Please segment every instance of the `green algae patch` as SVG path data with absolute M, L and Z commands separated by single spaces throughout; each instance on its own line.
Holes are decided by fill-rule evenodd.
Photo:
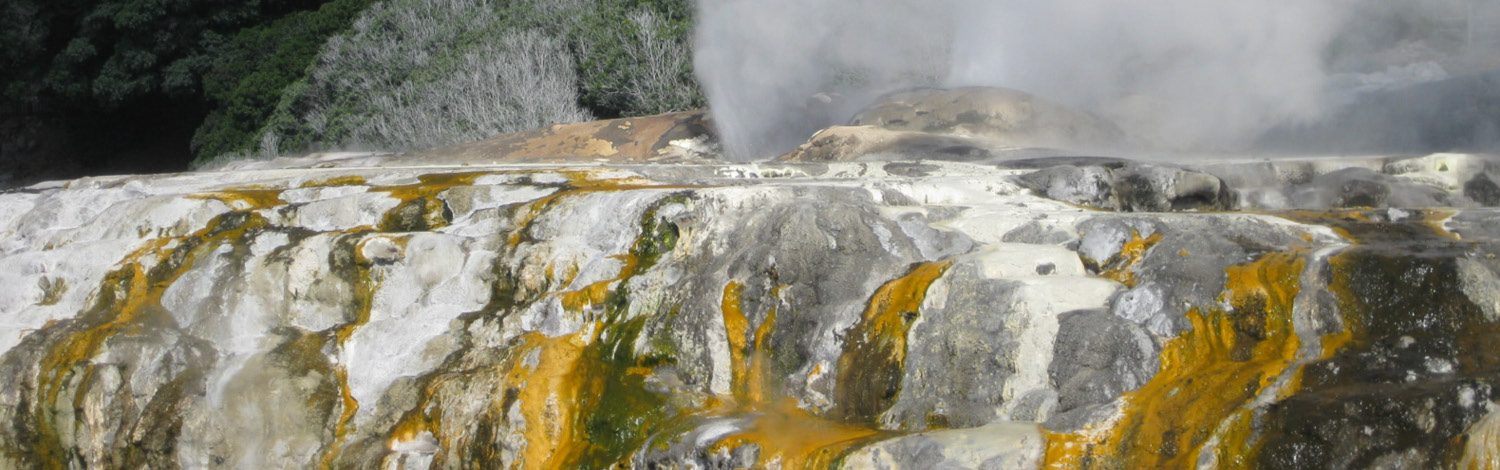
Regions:
M 440 196 L 443 192 L 455 187 L 472 186 L 479 177 L 501 173 L 499 172 L 457 172 L 420 175 L 417 183 L 404 185 L 376 186 L 371 188 L 370 192 L 383 192 L 398 200 L 399 204 L 384 215 L 378 229 L 383 232 L 412 232 L 438 230 L 450 224 L 453 218 L 452 210 Z
M 126 258 L 121 267 L 107 274 L 87 308 L 76 317 L 52 324 L 28 338 L 20 347 L 31 348 L 40 352 L 37 365 L 38 374 L 20 409 L 32 408 L 18 413 L 13 428 L 21 446 L 4 450 L 15 461 L 43 468 L 67 468 L 79 465 L 82 457 L 65 445 L 62 433 L 83 423 L 74 414 L 95 377 L 93 359 L 104 345 L 115 337 L 141 334 L 155 325 L 172 327 L 171 317 L 160 304 L 163 292 L 197 261 L 227 243 L 235 247 L 234 256 L 243 258 L 246 249 L 239 241 L 265 225 L 264 219 L 243 211 L 218 216 L 205 228 L 185 237 L 153 240 Z M 167 385 L 179 388 L 165 388 L 151 403 L 164 403 L 152 409 L 150 402 L 135 424 L 151 429 L 144 437 L 158 443 L 170 443 L 181 426 L 172 424 L 177 417 L 149 413 L 172 413 L 170 406 L 187 393 L 201 394 L 201 370 L 195 366 L 185 369 Z M 129 454 L 127 458 L 148 458 L 143 454 Z M 172 389 L 182 393 L 172 396 Z
M 689 195 L 684 192 L 678 192 L 670 195 L 656 202 L 642 215 L 640 225 L 641 232 L 630 252 L 639 260 L 641 270 L 649 269 L 657 263 L 661 256 L 673 250 L 680 236 L 680 231 L 677 225 L 662 218 L 659 213 L 662 208 L 672 204 L 685 204 L 689 202 Z
M 1400 448 L 1411 456 L 1404 462 L 1423 468 L 1453 468 L 1466 458 L 1465 439 L 1484 439 L 1484 427 L 1474 427 L 1488 413 L 1485 404 L 1497 400 L 1495 386 L 1500 383 L 1500 325 L 1486 319 L 1483 311 L 1462 288 L 1458 263 L 1466 258 L 1493 252 L 1494 246 L 1477 246 L 1453 241 L 1438 233 L 1397 242 L 1386 238 L 1391 231 L 1374 227 L 1352 233 L 1370 234 L 1330 260 L 1330 289 L 1335 295 L 1344 330 L 1324 338 L 1322 359 L 1306 365 L 1294 395 L 1269 407 L 1260 430 L 1263 442 L 1258 461 L 1263 468 L 1324 468 L 1346 461 L 1357 467 L 1373 465 L 1381 455 Z M 1467 394 L 1472 398 L 1466 406 L 1458 397 Z M 1345 435 L 1350 430 L 1360 430 L 1360 436 Z M 1389 222 L 1369 222 L 1379 227 Z M 1500 464 L 1492 459 L 1485 466 Z
M 439 229 L 451 223 L 453 216 L 446 203 L 435 197 L 420 197 L 403 201 L 396 207 L 386 212 L 377 228 L 381 232 L 421 232 Z
M 622 464 L 658 430 L 689 415 L 672 403 L 672 398 L 652 390 L 648 383 L 656 368 L 676 363 L 671 352 L 657 347 L 649 357 L 634 350 L 650 315 L 626 319 L 630 303 L 629 279 L 654 265 L 677 245 L 677 226 L 660 218 L 657 211 L 667 204 L 687 202 L 686 195 L 673 195 L 658 200 L 641 215 L 641 231 L 627 253 L 615 256 L 623 263 L 619 275 L 576 290 L 557 294 L 563 306 L 571 311 L 596 311 L 578 333 L 550 338 L 534 332 L 521 335 L 504 351 L 504 358 L 486 369 L 453 371 L 460 364 L 451 359 L 438 372 L 421 379 L 421 397 L 417 406 L 403 415 L 387 439 L 400 442 L 430 431 L 446 451 L 435 456 L 436 465 L 443 465 L 451 455 L 478 464 L 506 465 L 510 468 L 607 468 Z M 505 462 L 488 425 L 472 430 L 455 428 L 458 417 L 443 417 L 439 403 L 478 381 L 495 380 L 502 389 L 486 407 L 484 420 L 507 420 L 506 416 L 521 416 L 526 446 L 516 451 L 512 460 Z M 491 302 L 473 315 L 503 315 L 536 299 L 520 291 L 515 280 L 502 273 L 491 283 Z
M 667 397 L 649 390 L 646 380 L 651 370 L 633 349 L 647 318 L 643 317 L 617 324 L 590 323 L 577 333 L 552 338 L 533 331 L 515 338 L 494 365 L 442 373 L 427 378 L 418 406 L 404 415 L 389 435 L 392 441 L 407 440 L 423 432 L 433 432 L 444 451 L 435 456 L 435 465 L 449 465 L 450 455 L 473 465 L 526 469 L 577 468 L 607 468 L 627 461 L 631 453 L 678 414 Z M 476 385 L 500 388 L 483 407 L 479 422 L 510 422 L 517 417 L 525 424 L 510 431 L 524 435 L 526 444 L 506 461 L 488 424 L 471 429 L 457 420 L 475 417 L 443 416 L 444 402 L 463 395 L 464 391 Z
M 886 283 L 876 290 L 858 322 L 847 332 L 843 352 L 838 361 L 838 377 L 834 392 L 836 407 L 831 415 L 837 420 L 848 423 L 874 424 L 879 415 L 893 404 L 898 394 L 907 350 L 907 332 L 917 318 L 927 290 L 952 264 L 952 260 L 918 263 L 904 276 Z
M 606 468 L 616 464 L 622 464 L 656 432 L 678 416 L 668 397 L 650 390 L 646 382 L 654 369 L 632 346 L 640 336 L 647 318 L 641 317 L 624 323 L 604 328 L 603 340 L 592 345 L 589 356 L 583 366 L 592 382 L 590 388 L 600 392 L 581 396 L 581 407 L 590 411 L 580 424 L 584 430 L 586 446 L 573 464 L 573 468 Z M 663 358 L 655 358 L 659 366 Z
M 557 294 L 564 308 L 578 313 L 593 306 L 602 306 L 606 315 L 612 320 L 618 320 L 628 309 L 629 290 L 626 284 L 630 278 L 653 267 L 663 255 L 674 249 L 679 236 L 679 229 L 675 224 L 660 217 L 657 211 L 669 204 L 679 204 L 687 201 L 687 195 L 675 194 L 656 201 L 642 214 L 639 234 L 627 254 L 612 256 L 623 264 L 617 277 L 596 282 L 577 290 Z
M 266 354 L 266 359 L 269 364 L 286 371 L 290 377 L 316 376 L 320 378 L 314 392 L 307 396 L 306 406 L 325 421 L 333 416 L 342 397 L 341 391 L 334 379 L 335 373 L 335 364 L 322 353 L 329 339 L 327 335 L 292 329 L 285 329 L 277 332 L 287 338 Z

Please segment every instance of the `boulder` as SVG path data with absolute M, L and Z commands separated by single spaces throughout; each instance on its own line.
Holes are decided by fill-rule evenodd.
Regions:
M 1320 175 L 1303 184 L 1293 186 L 1286 191 L 1292 207 L 1305 208 L 1341 208 L 1364 207 L 1377 208 L 1400 207 L 1416 208 L 1445 206 L 1450 204 L 1450 194 L 1441 188 L 1361 168 L 1349 168 Z M 1474 191 L 1467 191 L 1483 198 L 1483 191 Z
M 1050 199 L 1101 209 L 1134 212 L 1159 212 L 1189 210 L 1228 210 L 1237 206 L 1237 195 L 1227 184 L 1217 177 L 1207 173 L 1174 166 L 1138 163 L 1120 164 L 1108 162 L 1102 164 L 1079 166 L 1064 164 L 1047 167 L 1018 177 L 1019 183 Z

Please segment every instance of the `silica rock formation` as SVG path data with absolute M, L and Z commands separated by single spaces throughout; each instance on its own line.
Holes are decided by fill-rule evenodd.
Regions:
M 1496 157 L 1443 153 L 1424 157 L 1222 161 L 1192 166 L 1103 158 L 725 163 L 703 160 L 519 163 L 476 158 L 425 166 L 409 156 L 311 157 L 191 174 L 88 178 L 0 193 L 0 468 L 1230 468 L 1493 468 L 1500 464 L 1500 215 L 1494 207 Z

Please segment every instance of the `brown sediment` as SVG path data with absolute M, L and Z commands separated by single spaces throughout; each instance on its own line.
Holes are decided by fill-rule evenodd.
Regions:
M 707 187 L 699 185 L 664 185 L 654 184 L 647 180 L 637 178 L 623 179 L 595 179 L 593 172 L 575 170 L 560 173 L 570 181 L 568 187 L 537 199 L 523 205 L 519 208 L 519 218 L 512 233 L 507 240 L 509 246 L 516 247 L 523 241 L 525 232 L 532 222 L 553 204 L 566 197 L 599 192 L 615 192 L 639 190 L 686 189 L 697 189 Z
M 333 177 L 320 180 L 310 180 L 303 183 L 298 187 L 302 188 L 328 187 L 343 186 L 359 186 L 366 185 L 367 181 L 363 176 L 357 175 L 347 175 L 343 176 Z
M 724 286 L 721 302 L 721 312 L 726 331 L 726 336 L 729 348 L 731 375 L 731 394 L 737 398 L 748 397 L 750 385 L 747 381 L 748 375 L 746 371 L 748 367 L 746 356 L 749 352 L 747 336 L 749 329 L 749 320 L 741 309 L 741 299 L 744 289 L 744 285 L 735 281 L 730 281 Z
M 1398 222 L 1379 221 L 1374 215 L 1375 209 L 1333 209 L 1328 210 L 1297 210 L 1267 213 L 1298 222 L 1329 227 L 1346 240 L 1356 245 L 1365 245 L 1393 241 L 1429 240 L 1436 238 L 1447 240 L 1458 240 L 1460 236 L 1446 230 L 1443 223 L 1457 212 L 1450 209 L 1421 209 L 1405 210 L 1411 215 Z M 1344 327 L 1338 331 L 1321 336 L 1320 345 L 1323 360 L 1330 357 L 1352 344 L 1361 332 L 1361 316 L 1348 311 L 1341 315 Z M 1328 287 L 1346 308 L 1362 304 L 1349 289 L 1347 276 L 1336 276 Z M 1328 259 L 1329 271 L 1333 273 L 1349 273 L 1357 261 L 1346 251 Z M 1311 236 L 1304 233 L 1304 239 L 1311 242 Z
M 1462 470 L 1491 470 L 1500 469 L 1500 409 L 1489 413 L 1465 430 L 1462 454 L 1455 468 Z
M 620 283 L 635 275 L 640 263 L 637 256 L 630 254 L 611 256 L 623 263 L 620 272 L 616 277 L 596 282 L 574 291 L 564 292 L 558 294 L 559 299 L 566 310 L 577 312 L 581 312 L 593 305 L 603 305 L 606 301 L 616 283 Z
M 768 357 L 764 349 L 769 335 L 773 331 L 779 305 L 770 306 L 765 317 L 755 329 L 752 336 L 749 317 L 742 310 L 743 283 L 732 281 L 725 285 L 721 302 L 721 310 L 729 344 L 731 375 L 731 393 L 736 403 L 750 408 L 770 403 L 774 386 L 768 382 L 766 371 Z M 783 286 L 772 289 L 772 296 L 779 301 Z
M 654 264 L 660 255 L 676 247 L 676 226 L 658 219 L 655 211 L 660 205 L 682 199 L 669 195 L 642 214 L 641 231 L 628 252 L 614 257 L 623 262 L 618 275 L 572 291 L 555 294 L 566 309 L 580 313 L 602 305 L 605 315 L 591 315 L 578 333 L 552 338 L 533 331 L 515 338 L 499 364 L 457 374 L 441 373 L 424 378 L 417 406 L 405 413 L 389 433 L 388 442 L 409 440 L 424 432 L 432 432 L 442 449 L 465 453 L 462 458 L 510 468 L 601 468 L 617 464 L 669 419 L 681 411 L 668 407 L 666 398 L 647 389 L 646 378 L 654 373 L 658 358 L 638 357 L 633 347 L 647 318 L 624 319 L 623 313 L 629 304 L 624 282 Z M 451 390 L 465 390 L 464 382 L 474 375 L 495 374 L 496 383 L 505 389 L 490 402 L 485 420 L 500 420 L 518 413 L 525 425 L 513 431 L 525 436 L 525 446 L 507 462 L 488 431 L 446 428 L 441 406 L 430 406 Z M 440 452 L 436 462 L 441 465 L 449 454 Z M 556 272 L 549 266 L 549 279 Z
M 702 416 L 744 415 L 749 422 L 743 429 L 721 439 L 711 447 L 710 452 L 726 452 L 746 446 L 758 447 L 756 468 L 828 468 L 859 446 L 894 434 L 879 429 L 870 422 L 846 422 L 817 415 L 800 407 L 794 398 L 777 396 L 777 384 L 769 369 L 771 365 L 767 342 L 775 327 L 780 303 L 769 306 L 759 325 L 753 325 L 751 317 L 743 309 L 744 284 L 732 281 L 724 286 L 721 308 L 731 355 L 731 400 L 698 412 Z M 908 321 L 903 313 L 915 312 L 926 289 L 951 263 L 945 261 L 920 264 L 912 272 L 883 286 L 872 299 L 869 316 L 875 324 L 887 324 L 890 316 L 896 316 L 898 321 Z M 786 286 L 775 286 L 770 293 L 778 301 Z
M 585 438 L 580 422 L 584 416 L 578 405 L 583 393 L 598 392 L 586 376 L 589 369 L 580 367 L 581 359 L 589 345 L 594 343 L 599 328 L 595 325 L 586 327 L 577 334 L 552 338 L 533 332 L 523 337 L 506 376 L 506 382 L 518 391 L 518 405 L 525 422 L 524 434 L 526 444 L 511 467 L 524 470 L 562 468 L 582 454 L 581 445 Z M 534 365 L 528 365 L 525 359 L 534 350 L 538 355 Z M 492 410 L 495 416 L 504 416 L 507 410 Z
M 714 445 L 714 449 L 732 449 L 748 445 L 759 446 L 758 468 L 772 468 L 772 462 L 778 462 L 783 469 L 816 469 L 827 468 L 858 446 L 891 434 L 868 427 L 842 423 L 820 417 L 798 407 L 795 399 L 783 398 L 756 408 L 749 426 L 744 430 L 729 436 Z
M 185 237 L 153 240 L 126 257 L 121 267 L 107 274 L 85 310 L 77 318 L 48 325 L 45 329 L 59 328 L 55 336 L 46 337 L 45 353 L 39 361 L 33 414 L 28 417 L 36 434 L 32 447 L 25 450 L 32 462 L 43 468 L 65 468 L 69 460 L 59 435 L 58 416 L 50 411 L 56 407 L 67 384 L 77 378 L 87 380 L 94 372 L 90 361 L 109 338 L 132 331 L 140 322 L 157 321 L 169 315 L 160 304 L 161 296 L 174 281 L 193 266 L 198 259 L 216 249 L 221 243 L 236 243 L 250 230 L 264 225 L 264 219 L 242 212 L 223 214 L 210 222 L 209 226 Z M 75 410 L 89 387 L 81 383 L 69 401 Z M 75 369 L 81 367 L 84 373 L 75 378 Z
M 1420 240 L 1436 238 L 1447 240 L 1458 240 L 1458 235 L 1446 230 L 1443 223 L 1457 212 L 1447 209 L 1410 210 L 1411 215 L 1399 222 L 1381 222 L 1372 217 L 1371 210 L 1348 209 L 1323 211 L 1300 210 L 1277 214 L 1295 221 L 1326 226 L 1335 230 L 1340 236 L 1357 245 L 1364 245 L 1394 240 Z M 1349 310 L 1361 304 L 1348 284 L 1348 276 L 1335 276 L 1328 289 L 1337 296 L 1346 311 L 1341 317 L 1345 327 L 1336 332 L 1320 337 L 1322 358 L 1328 358 L 1352 344 L 1358 336 L 1362 335 L 1361 315 Z M 1356 268 L 1357 258 L 1347 251 L 1328 258 L 1329 271 L 1333 273 L 1347 273 Z
M 1355 323 L 1360 319 L 1355 315 L 1340 315 L 1344 323 L 1342 328 L 1335 332 L 1324 335 L 1320 338 L 1320 346 L 1323 353 L 1323 358 L 1329 357 L 1353 343 L 1356 337 L 1356 332 L 1361 327 Z M 1352 292 L 1347 286 L 1335 279 L 1327 288 L 1337 297 L 1342 305 L 1357 305 Z M 1331 256 L 1328 261 L 1329 271 L 1333 273 L 1348 272 L 1352 265 L 1352 260 L 1347 256 Z
M 1228 311 L 1194 309 L 1185 314 L 1193 327 L 1167 343 L 1161 354 L 1161 369 L 1153 379 L 1136 391 L 1125 394 L 1121 418 L 1103 428 L 1066 434 L 1047 433 L 1046 467 L 1058 468 L 1188 468 L 1196 464 L 1207 443 L 1217 435 L 1218 444 L 1211 450 L 1220 467 L 1233 468 L 1251 464 L 1243 458 L 1253 452 L 1247 405 L 1270 386 L 1295 362 L 1300 341 L 1293 327 L 1292 309 L 1305 263 L 1299 252 L 1271 253 L 1251 263 L 1227 269 L 1226 300 L 1232 308 Z M 1296 387 L 1287 387 L 1277 393 L 1289 393 Z
M 457 172 L 428 174 L 418 176 L 418 183 L 404 185 L 376 186 L 371 188 L 370 192 L 383 192 L 398 200 L 397 206 L 386 213 L 379 227 L 381 231 L 394 232 L 427 231 L 444 227 L 450 222 L 451 216 L 446 204 L 436 196 L 449 189 L 460 186 L 471 186 L 476 179 L 497 172 Z
M 1085 266 L 1097 272 L 1098 276 L 1117 281 L 1129 287 L 1134 287 L 1138 282 L 1136 269 L 1149 250 L 1162 240 L 1161 234 L 1155 233 L 1145 238 L 1141 237 L 1138 231 L 1132 230 L 1132 238 L 1123 244 L 1119 251 L 1102 262 L 1082 256 Z
M 342 348 L 358 328 L 369 322 L 372 311 L 374 295 L 381 281 L 371 270 L 372 262 L 363 256 L 362 247 L 367 238 L 357 238 L 361 232 L 352 232 L 337 243 L 344 249 L 349 250 L 348 257 L 352 262 L 343 266 L 336 266 L 336 272 L 353 290 L 353 318 L 333 329 L 333 338 L 337 346 Z M 344 445 L 353 431 L 353 420 L 357 414 L 360 404 L 353 396 L 348 381 L 347 369 L 341 364 L 333 368 L 340 397 L 340 415 L 334 426 L 332 440 L 324 447 L 320 460 L 320 468 L 329 469 L 341 454 Z
M 765 348 L 768 337 L 774 330 L 779 306 L 779 302 L 769 309 L 765 318 L 756 329 L 754 335 L 749 369 L 745 377 L 745 381 L 748 385 L 745 398 L 750 401 L 764 402 L 770 399 L 770 395 L 775 386 L 770 382 L 771 377 L 767 375 L 767 365 L 768 357 Z M 772 290 L 772 296 L 779 301 L 783 286 L 778 286 Z
M 358 401 L 353 397 L 348 381 L 347 369 L 341 365 L 334 368 L 334 376 L 339 395 L 340 414 L 333 430 L 333 439 L 327 446 L 320 461 L 320 468 L 326 469 L 332 468 L 332 464 L 339 454 L 351 430 L 353 419 L 357 413 L 359 405 Z
M 417 161 L 462 162 L 573 162 L 601 159 L 616 163 L 645 162 L 668 155 L 670 141 L 713 135 L 713 125 L 706 112 L 698 110 L 607 120 L 553 125 L 548 127 L 492 137 L 488 139 L 428 150 L 406 157 Z
M 832 414 L 836 419 L 848 423 L 874 424 L 879 416 L 894 402 L 899 390 L 907 348 L 907 331 L 918 316 L 928 288 L 953 264 L 952 260 L 919 263 L 905 275 L 882 285 L 871 298 L 860 320 L 848 330 L 843 351 L 838 362 L 838 374 L 834 394 L 836 408 Z
M 279 198 L 284 190 L 279 189 L 255 186 L 232 188 L 209 192 L 193 194 L 184 197 L 191 199 L 198 199 L 217 200 L 224 203 L 237 211 L 252 211 L 264 209 L 284 204 L 284 201 Z
M 417 407 L 404 414 L 392 429 L 387 440 L 391 442 L 409 440 L 424 432 L 431 432 L 444 450 L 435 457 L 434 466 L 441 466 L 453 455 L 477 465 L 520 470 L 563 468 L 571 468 L 588 449 L 588 437 L 583 424 L 587 418 L 586 397 L 601 395 L 598 371 L 590 367 L 589 354 L 597 343 L 600 325 L 593 322 L 574 334 L 552 337 L 536 332 L 526 333 L 514 339 L 499 363 L 459 374 L 441 374 L 431 377 L 424 387 Z M 450 386 L 463 390 L 472 378 L 490 379 L 504 390 L 491 399 L 482 413 L 486 420 L 506 421 L 517 409 L 523 425 L 511 431 L 524 436 L 524 447 L 516 449 L 509 462 L 495 449 L 497 436 L 472 436 L 466 434 L 484 430 L 448 428 L 437 396 Z M 466 442 L 482 438 L 487 442 Z
M 39 287 L 43 292 L 43 296 L 37 304 L 39 306 L 48 306 L 55 305 L 60 302 L 67 289 L 67 284 L 66 279 L 62 278 L 51 279 L 53 278 L 42 277 L 39 281 Z
M 1461 235 L 1448 231 L 1445 223 L 1459 212 L 1454 209 L 1428 209 L 1420 211 L 1420 219 L 1419 223 L 1426 226 L 1436 234 L 1444 238 L 1451 240 L 1461 240 Z
M 1405 210 L 1409 215 L 1401 220 L 1394 222 L 1380 221 L 1384 217 L 1380 212 L 1388 213 L 1388 209 L 1375 210 L 1369 209 L 1331 209 L 1327 210 L 1298 210 L 1265 212 L 1264 214 L 1285 218 L 1296 222 L 1329 227 L 1346 240 L 1356 243 L 1363 244 L 1393 241 L 1430 239 L 1434 236 L 1450 240 L 1457 239 L 1457 235 L 1447 231 L 1443 223 L 1455 213 L 1450 209 L 1415 209 Z
M 1493 245 L 1458 242 L 1441 227 L 1448 211 L 1423 210 L 1394 222 L 1378 219 L 1361 223 L 1345 222 L 1352 245 L 1328 259 L 1328 289 L 1334 296 L 1342 331 L 1322 337 L 1322 357 L 1303 368 L 1294 394 L 1267 408 L 1257 419 L 1257 434 L 1263 449 L 1257 456 L 1263 468 L 1325 468 L 1345 462 L 1371 462 L 1377 449 L 1402 448 L 1404 466 L 1430 468 L 1500 467 L 1500 462 L 1468 445 L 1484 438 L 1486 417 L 1477 414 L 1494 396 L 1485 385 L 1475 389 L 1472 404 L 1455 403 L 1452 393 L 1462 394 L 1460 384 L 1473 380 L 1491 383 L 1500 358 L 1494 347 L 1500 328 L 1487 319 L 1474 294 L 1465 290 L 1461 265 L 1466 257 L 1484 256 Z M 1453 375 L 1442 373 L 1423 377 L 1420 365 L 1415 375 L 1398 364 L 1423 357 L 1452 360 Z M 1343 439 L 1329 439 L 1329 431 L 1340 429 L 1363 429 L 1362 433 Z M 1436 415 L 1436 420 L 1414 425 L 1409 419 Z M 1381 447 L 1372 449 L 1364 436 L 1378 436 Z

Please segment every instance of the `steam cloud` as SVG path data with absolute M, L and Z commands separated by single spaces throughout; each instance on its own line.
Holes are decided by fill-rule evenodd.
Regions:
M 730 155 L 740 159 L 768 157 L 792 148 L 819 128 L 842 122 L 878 94 L 909 86 L 997 86 L 1014 88 L 1111 118 L 1141 143 L 1159 149 L 1212 151 L 1242 149 L 1271 128 L 1315 122 L 1356 86 L 1400 85 L 1447 76 L 1452 61 L 1433 66 L 1455 45 L 1437 39 L 1478 0 L 1269 0 L 1235 1 L 1171 0 L 766 0 L 700 0 L 695 65 Z

